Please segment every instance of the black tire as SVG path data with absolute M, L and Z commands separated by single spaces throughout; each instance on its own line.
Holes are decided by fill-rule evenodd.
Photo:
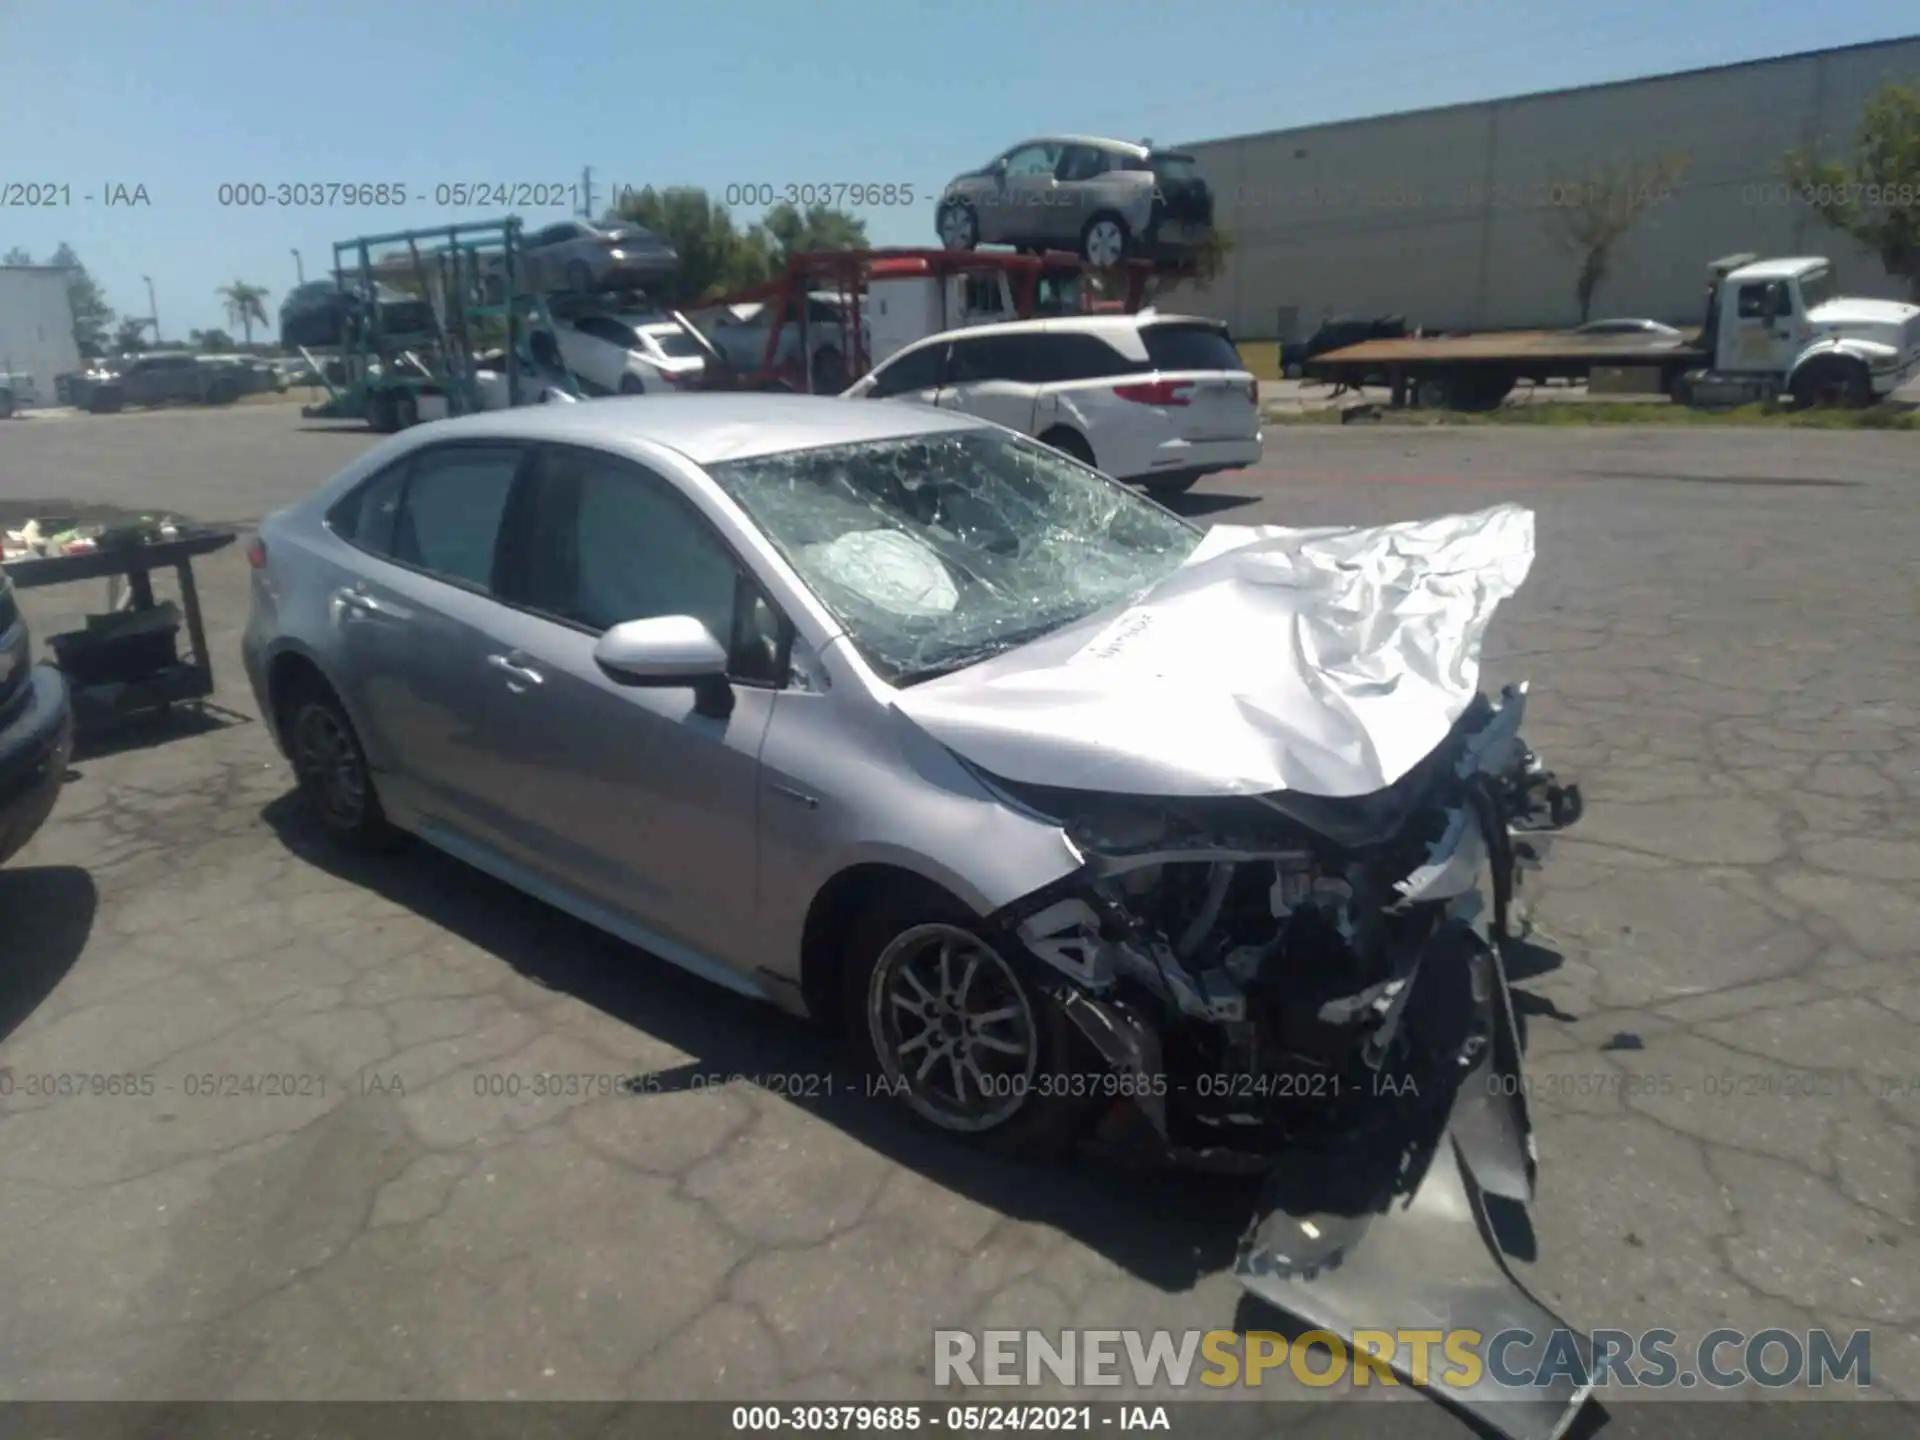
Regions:
M 369 766 L 353 725 L 336 696 L 322 683 L 313 678 L 298 685 L 283 701 L 281 727 L 302 800 L 309 812 L 331 840 L 353 850 L 378 850 L 391 846 L 399 836 L 385 816 Z
M 366 414 L 368 425 L 374 432 L 384 434 L 393 433 L 396 423 L 396 419 L 392 397 L 383 393 L 375 393 L 369 397 L 366 403 Z
M 419 410 L 417 398 L 411 392 L 394 395 L 391 403 L 392 425 L 395 431 L 407 429 L 419 423 Z
M 1144 487 L 1150 495 L 1157 499 L 1164 500 L 1190 491 L 1198 482 L 1200 476 L 1187 476 L 1180 478 L 1155 480 L 1151 479 L 1144 481 Z
M 8 389 L 0 389 L 0 419 L 12 418 L 15 410 L 15 404 L 13 392 Z
M 645 387 L 640 378 L 629 373 L 621 376 L 618 386 L 618 393 L 625 395 L 636 395 L 645 393 Z
M 1005 955 L 962 904 L 932 886 L 904 886 L 856 920 L 848 936 L 841 997 L 844 1028 L 854 1061 L 871 1077 L 876 1095 L 891 1094 L 928 1128 L 999 1153 L 1039 1159 L 1063 1155 L 1079 1137 L 1093 1100 L 1059 1092 L 1068 1086 L 1046 1084 L 1086 1068 L 1068 1020 L 1058 1005 L 1033 985 L 1030 963 Z M 900 1021 L 901 1006 L 887 1003 L 894 996 L 910 996 L 909 987 L 890 988 L 901 966 L 924 960 L 944 943 L 954 946 L 954 966 L 965 972 L 966 958 L 980 962 L 967 989 L 976 1002 L 1022 1012 L 1013 1019 L 993 1022 L 998 1041 L 1022 1044 L 1031 1060 L 994 1069 L 987 1087 L 957 1079 L 955 1087 L 977 1091 L 976 1113 L 940 1104 L 938 1072 L 928 1082 L 907 1076 L 917 1051 L 901 1056 L 919 1034 L 940 1034 L 942 1043 L 958 1043 L 965 1035 L 957 1015 L 941 1021 L 913 1014 Z M 947 999 L 963 987 L 951 972 Z M 998 1055 L 975 1046 L 975 1055 Z M 883 1045 L 893 1058 L 882 1060 Z
M 592 270 L 584 261 L 576 260 L 569 263 L 565 270 L 568 289 L 579 294 L 590 294 L 593 290 Z
M 1133 237 L 1124 219 L 1114 211 L 1097 212 L 1083 226 L 1080 237 L 1079 253 L 1089 264 L 1102 268 L 1108 268 L 1129 257 L 1134 251 Z M 1108 254 L 1108 236 L 1117 236 L 1117 253 Z
M 979 241 L 979 227 L 977 213 L 969 203 L 956 201 L 939 206 L 936 217 L 936 231 L 944 249 L 965 251 L 977 248 Z
M 813 392 L 817 395 L 837 395 L 846 389 L 849 382 L 844 357 L 836 347 L 829 346 L 817 351 L 813 359 L 811 375 Z
M 1095 457 L 1089 442 L 1077 432 L 1062 426 L 1048 431 L 1039 437 L 1042 443 L 1092 468 L 1097 468 Z
M 87 396 L 87 409 L 93 414 L 110 414 L 119 412 L 124 406 L 124 394 L 116 389 L 96 389 Z
M 1789 389 L 1798 408 L 1835 407 L 1849 409 L 1864 409 L 1875 403 L 1867 367 L 1858 361 L 1837 357 L 1822 357 L 1809 362 L 1793 375 Z

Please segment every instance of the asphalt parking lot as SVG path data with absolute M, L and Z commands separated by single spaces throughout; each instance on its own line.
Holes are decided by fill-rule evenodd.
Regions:
M 208 718 L 79 759 L 52 822 L 0 880 L 0 1278 L 0 1398 L 929 1398 L 932 1329 L 1261 1325 L 1226 1274 L 1245 1198 L 1217 1181 L 1002 1166 L 924 1137 L 857 1093 L 787 1097 L 725 1076 L 821 1072 L 826 1061 L 806 1028 L 732 998 L 430 852 L 348 864 L 304 827 L 238 665 L 248 572 L 237 545 L 199 566 L 220 687 Z M 1529 738 L 1588 798 L 1584 825 L 1560 841 L 1537 902 L 1543 956 L 1522 984 L 1542 1175 L 1527 1282 L 1574 1325 L 1703 1334 L 1717 1327 L 1871 1329 L 1874 1388 L 1920 1400 L 1920 970 L 1920 571 L 1920 453 L 1911 436 L 1722 430 L 1490 431 L 1347 428 L 1277 430 L 1258 469 L 1204 484 L 1183 506 L 1203 522 L 1368 523 L 1517 500 L 1539 512 L 1534 575 L 1494 623 L 1486 679 L 1534 682 Z M 0 428 L 0 520 L 93 504 L 243 525 L 304 492 L 371 442 L 266 407 L 12 423 Z M 520 1077 L 660 1075 L 652 1094 L 510 1097 Z M 29 1096 L 26 1076 L 156 1076 L 153 1095 Z M 52 633 L 96 603 L 90 587 L 22 594 L 35 633 Z M 186 1094 L 200 1076 L 303 1076 L 292 1096 Z

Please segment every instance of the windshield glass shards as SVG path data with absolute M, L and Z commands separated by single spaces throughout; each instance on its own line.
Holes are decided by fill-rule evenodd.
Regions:
M 933 434 L 784 453 L 710 466 L 712 477 L 748 514 L 844 627 L 867 661 L 890 683 L 906 684 L 977 662 L 1136 596 L 1178 568 L 1198 544 L 1199 531 L 1152 502 L 1034 441 L 993 430 Z

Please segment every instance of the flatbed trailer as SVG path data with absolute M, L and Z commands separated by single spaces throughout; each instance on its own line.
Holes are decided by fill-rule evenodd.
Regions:
M 1369 340 L 1315 357 L 1304 365 L 1305 376 L 1356 390 L 1372 385 L 1389 388 L 1393 405 L 1440 406 L 1465 410 L 1495 409 L 1521 381 L 1543 384 L 1556 380 L 1589 380 L 1597 367 L 1648 369 L 1657 372 L 1659 393 L 1670 394 L 1681 375 L 1709 364 L 1709 352 L 1700 346 L 1697 332 L 1683 337 L 1681 343 L 1654 344 L 1639 336 L 1582 336 L 1569 331 L 1514 332 Z
M 843 386 L 861 378 L 877 362 L 867 314 L 872 285 L 921 279 L 936 284 L 939 301 L 925 334 L 978 323 L 1110 310 L 1135 314 L 1148 302 L 1155 281 L 1191 277 L 1193 265 L 1135 260 L 1101 271 L 1073 252 L 1023 252 L 896 247 L 877 249 L 803 253 L 790 256 L 784 273 L 768 281 L 702 302 L 694 313 L 748 304 L 772 304 L 776 307 L 758 366 L 734 367 L 713 349 L 702 384 L 708 388 L 816 391 L 815 367 L 791 357 L 783 361 L 782 335 L 797 325 L 801 334 L 797 357 L 814 355 L 806 300 L 813 295 L 835 299 L 837 347 L 844 360 Z M 1000 298 L 994 308 L 950 304 L 950 281 L 982 282 Z

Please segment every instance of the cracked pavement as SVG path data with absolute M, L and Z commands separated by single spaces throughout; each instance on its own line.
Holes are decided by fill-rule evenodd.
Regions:
M 332 855 L 302 821 L 237 661 L 247 570 L 238 545 L 198 566 L 220 684 L 213 713 L 81 759 L 47 829 L 0 877 L 0 1294 L 0 1398 L 929 1398 L 932 1329 L 1264 1325 L 1225 1273 L 1248 1196 L 1219 1180 L 1004 1165 L 927 1136 L 840 1077 L 809 1028 L 708 986 L 421 847 L 370 863 Z M 1909 436 L 1721 430 L 1496 431 L 1272 431 L 1259 469 L 1206 482 L 1182 507 L 1203 522 L 1368 523 L 1518 499 L 1539 513 L 1534 574 L 1495 621 L 1485 680 L 1531 679 L 1530 739 L 1587 797 L 1587 816 L 1534 879 L 1537 963 L 1518 966 L 1542 1173 L 1527 1284 L 1582 1328 L 1872 1328 L 1875 1388 L 1920 1399 L 1920 1164 L 1920 646 L 1919 451 Z M 0 520 L 83 503 L 243 523 L 304 492 L 369 442 L 262 408 L 15 423 L 0 438 Z M 97 604 L 97 583 L 20 596 L 41 638 Z M 47 1075 L 134 1077 L 134 1094 L 29 1094 Z M 788 1095 L 724 1078 L 734 1072 L 807 1077 Z M 220 1076 L 285 1078 L 220 1094 Z M 576 1077 L 536 1097 L 536 1075 Z

